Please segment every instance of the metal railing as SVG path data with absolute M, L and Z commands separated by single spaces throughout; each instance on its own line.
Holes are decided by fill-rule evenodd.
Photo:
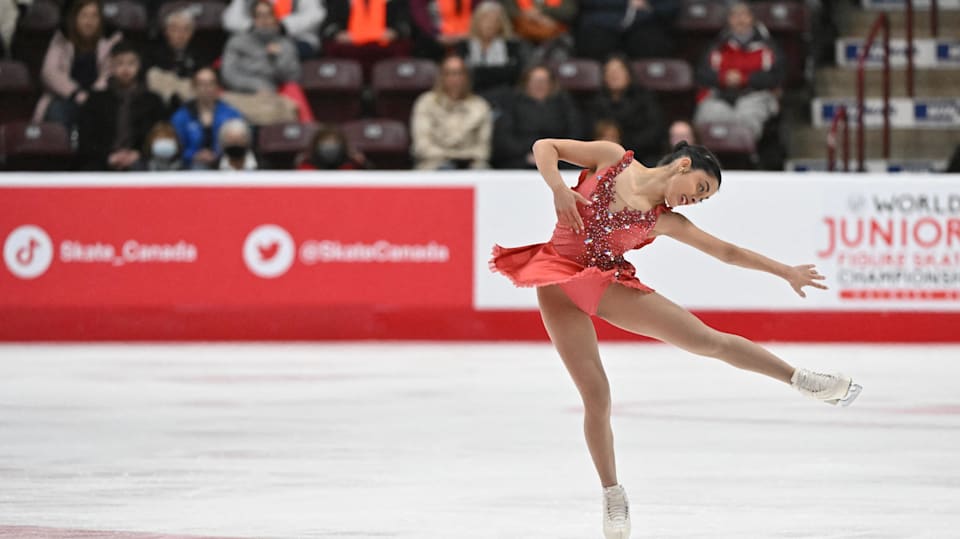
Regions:
M 883 96 L 883 159 L 889 159 L 890 151 L 890 28 L 889 19 L 886 13 L 880 13 L 874 22 L 858 59 L 857 76 L 857 147 L 858 172 L 865 172 L 865 132 L 864 128 L 865 90 L 865 72 L 866 62 L 878 32 L 882 31 L 883 55 L 883 72 L 882 76 Z
M 907 56 L 907 92 L 909 97 L 914 97 L 914 54 L 915 56 L 913 31 L 914 11 L 913 0 L 905 0 L 905 16 Z M 935 38 L 938 36 L 939 24 L 939 17 L 938 0 L 930 0 L 930 15 L 929 20 L 931 37 Z
M 846 106 L 841 106 L 834 116 L 829 129 L 827 137 L 827 170 L 831 172 L 835 170 L 835 162 L 837 142 L 837 132 L 842 126 L 842 139 L 841 156 L 844 172 L 849 172 L 850 145 L 849 128 L 849 124 Z

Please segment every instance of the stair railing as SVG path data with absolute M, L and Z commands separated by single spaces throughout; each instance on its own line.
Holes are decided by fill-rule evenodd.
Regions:
M 889 159 L 890 153 L 890 28 L 889 19 L 886 13 L 880 13 L 874 22 L 858 59 L 857 74 L 857 155 L 859 172 L 865 172 L 865 136 L 864 123 L 865 95 L 865 74 L 866 62 L 878 32 L 882 31 L 883 55 L 883 76 L 882 80 L 883 92 L 883 159 Z
M 835 171 L 835 163 L 837 140 L 837 132 L 842 126 L 842 139 L 841 156 L 844 172 L 849 172 L 850 143 L 848 114 L 846 106 L 840 106 L 839 110 L 835 113 L 827 137 L 827 170 L 831 172 Z

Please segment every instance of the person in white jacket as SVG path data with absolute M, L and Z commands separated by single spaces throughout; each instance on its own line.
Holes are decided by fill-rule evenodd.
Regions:
M 296 42 L 299 55 L 301 59 L 308 58 L 316 55 L 320 49 L 320 41 L 318 31 L 326 16 L 326 10 L 320 0 L 271 0 L 275 13 L 280 21 L 282 31 Z M 233 34 L 244 33 L 251 29 L 253 22 L 251 13 L 256 0 L 232 0 L 222 16 L 222 22 L 225 30 Z

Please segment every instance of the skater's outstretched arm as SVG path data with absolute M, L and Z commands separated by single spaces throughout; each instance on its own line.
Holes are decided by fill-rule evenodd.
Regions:
M 722 240 L 711 235 L 696 226 L 681 214 L 670 212 L 661 215 L 654 229 L 655 235 L 666 235 L 700 250 L 728 264 L 767 272 L 785 279 L 800 297 L 806 297 L 803 287 L 808 286 L 824 289 L 828 287 L 818 282 L 826 278 L 817 272 L 813 264 L 790 266 L 750 250 Z

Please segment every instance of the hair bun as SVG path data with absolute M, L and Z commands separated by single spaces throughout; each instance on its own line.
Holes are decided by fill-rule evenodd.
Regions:
M 689 143 L 685 140 L 681 140 L 681 141 L 675 144 L 672 151 L 675 152 L 683 149 L 689 147 Z

